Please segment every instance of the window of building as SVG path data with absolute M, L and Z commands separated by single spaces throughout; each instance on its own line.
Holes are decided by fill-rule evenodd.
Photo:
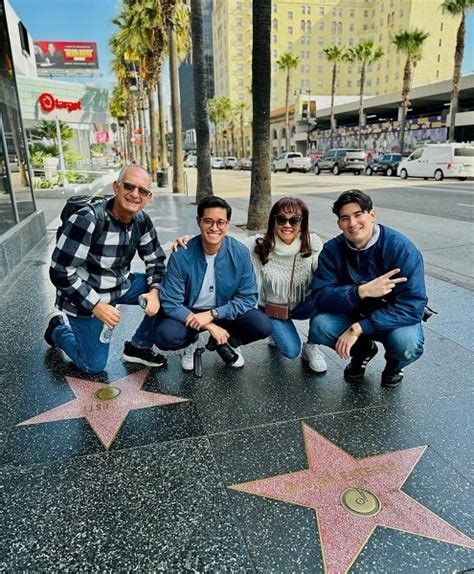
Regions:
M 322 88 L 323 86 L 323 80 L 319 79 L 317 82 L 317 84 L 318 88 Z
M 306 51 L 306 58 L 309 59 L 310 59 L 310 52 L 308 51 Z
M 442 33 L 444 25 L 442 22 L 440 25 L 440 30 Z
M 241 1 L 237 1 L 239 2 L 236 2 L 236 10 L 240 12 L 241 12 L 243 8 L 243 3 Z
M 301 8 L 301 12 L 304 16 L 306 13 L 306 6 L 304 5 L 303 4 Z
M 368 79 L 366 83 L 367 86 L 370 87 L 372 86 L 372 80 L 370 79 Z
M 436 72 L 436 78 L 439 78 L 440 74 L 439 68 Z
M 324 66 L 320 65 L 319 65 L 317 69 L 318 73 L 323 73 L 324 71 Z
M 291 35 L 293 34 L 293 27 L 289 26 L 288 28 L 287 26 L 287 33 Z
M 439 64 L 440 60 L 440 54 L 438 54 L 437 57 L 437 61 Z
M 288 20 L 292 20 L 293 18 L 293 13 L 292 11 L 288 11 L 287 16 L 288 14 Z
M 352 47 L 354 42 L 353 39 L 354 38 L 350 38 L 348 43 L 350 47 Z
M 369 15 L 369 14 L 368 10 L 364 10 L 363 14 L 366 19 Z
M 28 38 L 28 33 L 26 28 L 20 20 L 18 23 L 19 33 L 22 50 L 26 52 L 27 54 L 31 55 L 31 53 Z
M 368 30 L 368 24 L 364 24 L 363 26 L 363 30 L 366 31 Z
M 438 44 L 440 48 L 442 45 L 442 39 L 439 39 L 439 43 Z
M 318 25 L 320 31 L 323 31 L 324 29 L 324 21 L 320 21 L 319 23 L 319 27 Z
M 349 11 L 349 15 L 352 19 L 355 15 L 355 10 L 352 8 L 351 7 Z
M 341 18 L 343 15 L 343 11 L 342 7 L 339 7 L 338 13 Z
M 342 22 L 338 22 L 338 26 L 337 30 L 338 34 L 342 34 L 343 30 L 343 26 Z
M 323 57 L 324 59 L 325 54 L 323 50 L 322 50 L 318 52 L 318 58 L 322 59 Z
M 309 79 L 305 79 L 305 87 L 308 91 L 310 88 L 310 81 Z
M 318 44 L 321 46 L 324 45 L 324 37 L 320 36 L 318 40 Z
M 305 20 L 301 20 L 300 23 L 300 30 L 303 32 L 305 32 Z
M 243 58 L 243 49 L 239 48 L 238 50 L 237 48 L 236 54 L 237 52 L 237 57 L 239 58 Z
M 308 4 L 306 12 L 308 16 L 309 15 L 311 14 L 311 6 L 309 5 Z
M 274 31 L 278 31 L 278 21 L 275 17 L 272 22 L 272 28 Z
M 244 64 L 240 63 L 236 65 L 236 70 L 238 73 L 242 73 L 243 71 L 243 65 Z
M 287 50 L 292 52 L 294 47 L 293 42 L 288 42 L 287 45 Z
M 352 80 L 348 80 L 347 83 L 347 87 L 350 88 L 352 87 Z
M 311 20 L 307 20 L 306 23 L 306 31 L 310 33 L 311 31 Z
M 272 11 L 273 13 L 277 13 L 277 8 L 278 8 L 277 4 L 273 3 L 272 4 Z
M 352 23 L 350 23 L 349 27 L 349 31 L 352 32 L 354 31 L 354 24 Z
M 241 33 L 237 33 L 236 36 L 236 41 L 238 44 L 242 44 L 243 42 L 243 34 Z
M 331 31 L 334 35 L 337 31 L 337 23 L 333 21 L 331 25 Z
M 236 25 L 239 29 L 240 28 L 243 26 L 243 22 L 242 18 L 238 17 L 240 18 L 236 18 Z
M 273 35 L 272 37 L 272 41 L 275 45 L 277 42 L 277 35 Z
M 321 16 L 324 16 L 325 10 L 325 8 L 324 7 L 320 7 L 319 12 Z
M 331 12 L 332 14 L 332 16 L 336 16 L 337 14 L 337 9 L 338 8 L 334 7 Z
M 306 53 L 304 50 L 300 52 L 300 57 L 303 59 L 305 59 L 305 55 Z

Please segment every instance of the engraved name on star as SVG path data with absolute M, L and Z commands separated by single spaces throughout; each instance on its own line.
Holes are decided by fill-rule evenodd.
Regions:
M 308 425 L 303 423 L 303 436 L 309 469 L 229 486 L 234 490 L 315 509 L 316 513 L 325 571 L 329 574 L 340 574 L 348 571 L 378 525 L 461 546 L 474 547 L 473 541 L 427 508 L 400 490 L 427 447 L 420 447 L 359 459 L 355 458 L 331 442 Z
M 143 369 L 110 384 L 98 383 L 72 377 L 66 377 L 67 382 L 75 395 L 76 399 L 45 412 L 20 423 L 16 426 L 39 424 L 49 422 L 82 418 L 86 419 L 104 447 L 109 449 L 130 411 L 152 407 L 189 401 L 189 399 L 141 390 L 143 384 L 148 373 L 148 369 Z

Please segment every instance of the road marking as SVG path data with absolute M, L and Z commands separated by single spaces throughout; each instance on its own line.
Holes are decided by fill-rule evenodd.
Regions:
M 474 204 L 466 204 L 458 203 L 455 205 L 466 207 L 474 207 Z

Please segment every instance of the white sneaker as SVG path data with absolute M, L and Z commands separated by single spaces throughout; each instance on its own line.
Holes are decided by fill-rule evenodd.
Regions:
M 196 349 L 198 344 L 198 340 L 185 348 L 183 353 L 181 357 L 181 365 L 183 370 L 188 371 L 192 371 L 194 368 L 194 352 Z
M 238 358 L 232 365 L 233 368 L 238 368 L 243 367 L 245 363 L 244 358 L 241 351 L 240 347 L 235 347 L 233 349 L 238 356 Z
M 327 371 L 327 364 L 324 355 L 316 344 L 304 343 L 302 351 L 302 359 L 309 362 L 309 367 L 314 371 L 318 373 L 323 373 Z
M 269 336 L 267 340 L 269 346 L 274 348 L 278 347 L 277 346 L 272 336 Z

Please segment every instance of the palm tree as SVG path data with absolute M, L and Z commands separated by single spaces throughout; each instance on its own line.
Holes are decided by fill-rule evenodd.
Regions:
M 213 98 L 208 101 L 209 120 L 215 125 L 216 132 L 220 129 L 222 129 L 222 133 L 224 137 L 226 136 L 225 131 L 223 128 L 230 119 L 232 112 L 232 103 L 229 98 L 224 96 L 217 98 Z M 223 145 L 221 155 L 225 155 L 224 143 Z M 218 152 L 217 145 L 217 138 L 216 141 L 216 152 Z
M 337 67 L 340 62 L 345 60 L 347 51 L 344 46 L 334 45 L 324 49 L 327 60 L 332 63 L 332 76 L 331 93 L 330 132 L 330 146 L 333 146 L 335 127 L 334 101 L 336 89 Z
M 270 125 L 271 60 L 271 0 L 254 0 L 252 15 L 253 23 L 252 72 L 252 96 L 253 118 L 252 141 L 253 155 L 251 178 L 251 187 L 247 221 L 247 228 L 253 230 L 265 228 L 271 206 Z
M 398 51 L 406 54 L 406 61 L 404 71 L 402 93 L 402 103 L 400 123 L 400 153 L 403 153 L 404 147 L 404 138 L 406 126 L 407 111 L 410 103 L 409 96 L 413 82 L 414 70 L 417 64 L 422 58 L 422 51 L 423 45 L 430 34 L 418 28 L 411 30 L 402 30 L 395 34 L 392 40 Z
M 358 144 L 360 148 L 362 145 L 362 128 L 365 123 L 364 118 L 364 111 L 363 100 L 367 67 L 378 61 L 383 57 L 384 53 L 383 49 L 380 47 L 376 48 L 373 41 L 369 39 L 366 39 L 353 48 L 349 48 L 346 57 L 347 61 L 352 63 L 356 62 L 360 62 L 361 66 L 360 85 L 359 114 L 359 125 Z
M 461 66 L 464 54 L 465 40 L 465 26 L 466 14 L 468 10 L 474 8 L 474 0 L 444 0 L 440 7 L 444 9 L 451 15 L 455 17 L 461 17 L 457 32 L 455 53 L 451 96 L 450 105 L 450 116 L 449 141 L 455 141 L 455 120 L 458 108 L 458 102 L 461 74 Z
M 241 152 L 240 157 L 243 158 L 245 157 L 244 133 L 244 119 L 245 121 L 244 112 L 249 108 L 247 102 L 242 101 L 235 104 L 234 109 L 237 114 L 239 119 L 240 133 L 240 144 Z
M 193 66 L 194 100 L 196 135 L 197 157 L 197 176 L 196 203 L 198 203 L 207 196 L 213 195 L 210 161 L 209 128 L 209 121 L 207 109 L 207 78 L 205 62 L 204 49 L 202 10 L 202 0 L 191 0 L 191 26 L 192 34 Z
M 295 56 L 290 52 L 284 52 L 276 62 L 277 66 L 282 70 L 286 70 L 286 86 L 285 109 L 286 144 L 286 151 L 289 151 L 290 143 L 289 114 L 289 103 L 291 79 L 291 70 L 296 69 L 300 60 L 300 56 Z

